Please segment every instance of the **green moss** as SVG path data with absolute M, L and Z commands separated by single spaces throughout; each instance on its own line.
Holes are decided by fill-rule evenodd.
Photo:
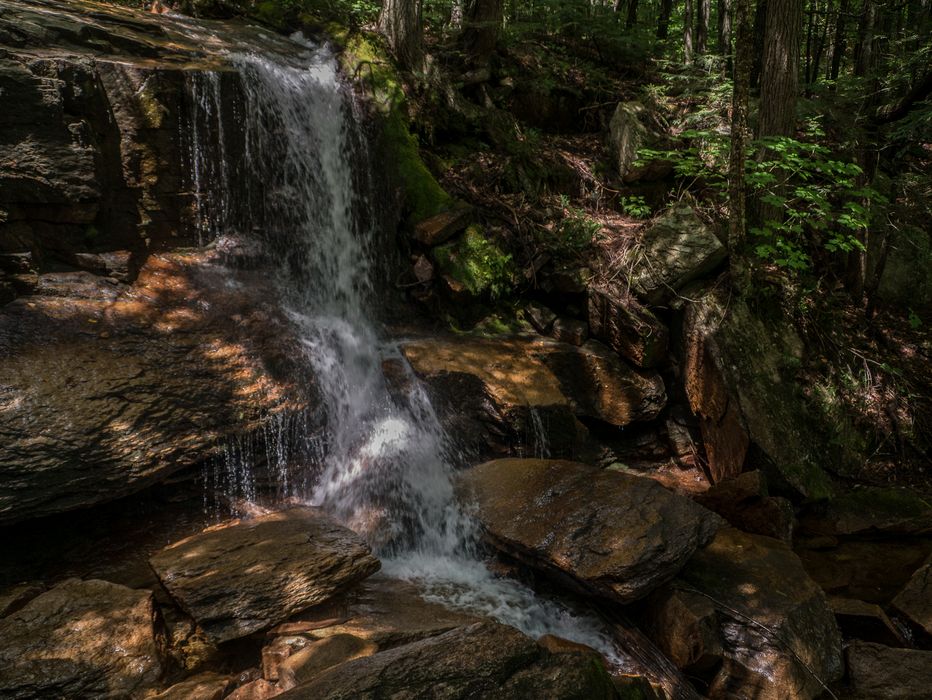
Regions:
M 475 297 L 486 295 L 493 299 L 498 298 L 512 289 L 514 273 L 511 256 L 503 252 L 498 245 L 484 236 L 480 227 L 472 224 L 460 239 L 434 249 L 434 257 L 440 269 L 443 273 L 459 283 Z
M 411 225 L 451 207 L 455 201 L 442 188 L 421 159 L 417 140 L 409 128 L 404 91 L 397 71 L 379 37 L 364 32 L 352 32 L 328 25 L 328 31 L 346 47 L 341 56 L 341 63 L 347 74 L 363 84 L 370 94 L 373 104 L 383 118 L 383 138 L 388 162 L 393 163 L 404 189 L 407 223 Z
M 887 516 L 899 518 L 920 517 L 932 514 L 932 505 L 916 492 L 909 489 L 895 488 L 868 487 L 857 489 L 836 499 L 833 503 L 833 508 L 848 510 L 859 513 L 868 513 L 878 516 Z

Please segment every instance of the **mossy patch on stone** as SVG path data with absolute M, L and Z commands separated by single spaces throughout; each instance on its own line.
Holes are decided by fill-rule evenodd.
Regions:
M 461 238 L 434 249 L 434 257 L 442 273 L 462 285 L 471 295 L 478 297 L 486 295 L 493 299 L 500 298 L 513 287 L 514 268 L 511 256 L 503 252 L 497 244 L 484 235 L 481 227 L 472 224 L 465 232 Z

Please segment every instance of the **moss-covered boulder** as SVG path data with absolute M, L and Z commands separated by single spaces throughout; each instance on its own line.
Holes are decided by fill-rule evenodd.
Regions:
M 485 234 L 480 226 L 472 225 L 467 228 L 462 237 L 434 249 L 433 256 L 446 283 L 454 293 L 464 292 L 475 298 L 486 297 L 494 299 L 502 296 L 512 287 L 514 276 L 514 268 L 510 254 L 505 253 L 497 243 Z

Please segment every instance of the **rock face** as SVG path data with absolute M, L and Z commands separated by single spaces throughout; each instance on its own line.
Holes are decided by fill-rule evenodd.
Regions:
M 824 439 L 815 430 L 813 417 L 800 410 L 802 403 L 792 376 L 788 358 L 799 358 L 801 343 L 791 327 L 784 323 L 766 322 L 753 314 L 743 301 L 726 299 L 712 290 L 687 306 L 684 319 L 684 383 L 691 408 L 699 418 L 711 476 L 716 482 L 741 474 L 753 445 L 754 463 L 748 462 L 748 468 L 759 468 L 766 473 L 771 488 L 817 499 L 830 496 L 833 490 L 822 463 L 831 458 L 824 448 Z
M 284 378 L 292 375 L 288 350 L 291 334 L 286 320 L 267 301 L 274 293 L 257 275 L 235 275 L 219 265 L 216 254 L 208 252 L 152 255 L 131 288 L 85 272 L 41 275 L 40 294 L 18 299 L 0 310 L 0 483 L 0 523 L 58 512 L 128 495 L 211 455 L 225 436 L 257 430 L 265 416 L 279 411 L 303 409 L 309 395 Z
M 380 564 L 357 536 L 314 509 L 296 508 L 208 530 L 167 547 L 151 558 L 151 564 L 165 587 L 186 612 L 191 615 L 214 644 L 236 639 L 273 626 L 294 614 L 323 602 L 378 570 Z
M 431 247 L 442 244 L 465 229 L 473 216 L 473 209 L 468 206 L 461 206 L 438 214 L 416 224 L 414 228 L 414 239 L 419 243 L 425 246 Z
M 653 313 L 643 306 L 626 291 L 613 286 L 600 286 L 589 290 L 588 311 L 592 336 L 602 341 L 637 366 L 643 368 L 656 366 L 666 359 L 670 334 L 665 325 L 659 321 Z
M 644 111 L 644 107 L 636 102 L 622 102 L 617 105 L 610 122 L 609 131 L 609 145 L 617 166 L 618 173 L 622 178 L 631 170 L 638 156 L 638 150 L 643 144 L 647 137 L 647 130 L 640 121 L 640 116 Z
M 696 497 L 696 501 L 720 515 L 732 525 L 743 531 L 772 537 L 791 543 L 794 527 L 794 510 L 791 502 L 784 498 L 769 496 L 763 475 L 758 471 L 751 471 L 723 481 Z
M 669 210 L 642 235 L 641 246 L 636 249 L 631 278 L 632 287 L 650 304 L 662 304 L 673 298 L 679 290 L 689 282 L 712 272 L 727 257 L 725 248 L 709 227 L 700 220 L 693 209 L 688 206 L 678 206 Z
M 6 698 L 92 697 L 99 698 L 140 698 L 156 683 L 162 671 L 153 629 L 154 610 L 151 592 L 131 589 L 104 581 L 69 579 L 35 598 L 23 608 L 0 621 L 0 695 Z
M 279 696 L 283 700 L 320 700 L 394 698 L 444 698 L 449 699 L 486 697 L 523 699 L 537 697 L 560 699 L 612 699 L 618 696 L 606 671 L 595 658 L 571 653 L 553 654 L 513 628 L 493 622 L 481 622 L 451 630 L 444 634 L 339 664 L 309 682 Z
M 754 697 L 763 700 L 814 698 L 824 692 L 821 683 L 830 684 L 842 675 L 841 637 L 823 591 L 806 574 L 799 559 L 785 544 L 770 538 L 747 534 L 731 528 L 722 528 L 710 545 L 697 552 L 670 586 L 657 595 L 651 615 L 655 621 L 674 619 L 678 622 L 672 627 L 654 624 L 648 627 L 658 645 L 682 663 L 685 669 L 695 671 L 712 666 L 711 661 L 720 657 L 723 664 L 712 680 L 707 693 L 710 698 Z
M 805 517 L 806 530 L 816 534 L 834 536 L 886 534 L 890 535 L 923 536 L 932 533 L 932 504 L 915 491 L 901 488 L 860 487 L 842 495 L 821 506 L 814 506 Z
M 487 444 L 515 445 L 534 441 L 536 419 L 544 425 L 551 454 L 570 455 L 577 448 L 579 431 L 574 415 L 592 417 L 618 426 L 655 417 L 667 401 L 660 375 L 634 370 L 598 342 L 590 341 L 579 347 L 546 339 L 487 339 L 475 337 L 459 337 L 451 339 L 434 338 L 409 342 L 401 348 L 417 376 L 426 381 L 433 400 L 450 433 L 475 446 L 475 453 L 488 454 Z
M 462 474 L 461 483 L 465 496 L 475 499 L 478 517 L 492 542 L 503 551 L 562 580 L 583 591 L 623 603 L 631 603 L 672 578 L 697 548 L 709 542 L 720 522 L 718 517 L 684 497 L 672 494 L 652 480 L 564 461 L 505 459 L 484 463 Z
M 929 691 L 932 686 L 932 652 L 907 649 L 890 648 L 877 644 L 856 641 L 847 649 L 847 657 L 851 690 L 849 697 L 853 700 L 923 700 L 929 697 Z

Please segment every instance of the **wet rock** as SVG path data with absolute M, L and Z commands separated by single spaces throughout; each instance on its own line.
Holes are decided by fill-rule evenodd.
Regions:
M 428 283 L 434 279 L 434 267 L 427 257 L 422 255 L 418 256 L 413 266 L 413 274 L 418 283 L 424 284 Z
M 236 639 L 273 626 L 301 611 L 321 603 L 378 570 L 379 564 L 359 537 L 333 522 L 317 509 L 296 508 L 210 529 L 166 547 L 151 558 L 152 567 L 169 593 L 197 622 L 214 644 Z
M 651 305 L 658 305 L 668 302 L 688 283 L 711 273 L 724 261 L 727 253 L 719 239 L 690 206 L 676 206 L 666 212 L 643 233 L 640 246 L 635 249 L 629 262 L 633 267 L 630 281 L 634 290 Z
M 226 700 L 267 700 L 281 694 L 282 690 L 279 686 L 270 682 L 260 678 L 249 682 L 237 688 L 234 692 L 227 696 Z
M 0 592 L 0 618 L 4 617 L 22 608 L 30 601 L 45 591 L 45 586 L 40 583 L 33 582 L 31 583 L 24 583 L 15 585 Z
M 545 339 L 495 339 L 462 336 L 452 339 L 436 338 L 408 342 L 402 350 L 418 377 L 425 381 L 439 414 L 450 432 L 477 455 L 489 454 L 489 445 L 501 445 L 505 451 L 515 445 L 532 443 L 542 425 L 551 454 L 569 456 L 580 450 L 585 437 L 573 415 L 591 416 L 615 425 L 625 425 L 636 420 L 650 420 L 662 409 L 666 398 L 662 380 L 658 375 L 634 370 L 598 343 L 588 342 L 581 348 Z
M 307 684 L 299 686 L 279 696 L 284 700 L 321 700 L 389 698 L 440 697 L 451 699 L 485 697 L 524 699 L 533 697 L 605 699 L 618 697 L 605 668 L 590 658 L 575 654 L 552 654 L 515 629 L 493 622 L 480 622 L 433 637 L 337 665 Z
M 612 286 L 600 286 L 589 289 L 588 318 L 592 336 L 600 340 L 637 366 L 642 368 L 656 366 L 665 360 L 669 341 L 669 333 L 665 325 L 658 320 L 654 314 L 644 307 L 625 290 Z
M 504 552 L 582 591 L 622 603 L 633 602 L 672 578 L 697 548 L 710 541 L 720 522 L 718 517 L 684 497 L 670 493 L 653 480 L 589 467 L 579 463 L 551 460 L 502 459 L 482 464 L 461 474 L 459 483 L 465 497 L 475 500 L 479 520 L 492 543 Z
M 704 597 L 713 604 L 718 620 L 723 663 L 711 683 L 707 694 L 711 698 L 752 697 L 762 700 L 793 700 L 797 698 L 816 698 L 823 690 L 820 680 L 829 685 L 842 675 L 841 638 L 834 616 L 821 589 L 807 575 L 798 557 L 783 543 L 771 538 L 748 534 L 732 528 L 722 528 L 709 545 L 695 554 L 670 587 Z M 706 642 L 706 650 L 715 648 Z
M 292 654 L 279 665 L 279 686 L 286 690 L 310 681 L 328 669 L 351 660 L 373 655 L 380 648 L 374 643 L 353 635 L 344 633 L 333 635 L 314 641 L 302 649 Z
M 720 628 L 721 622 L 715 607 L 708 598 L 700 594 L 671 587 L 665 587 L 650 596 L 646 603 L 645 632 L 674 664 L 688 673 L 700 675 L 715 668 L 721 660 L 723 653 Z
M 757 317 L 742 300 L 725 298 L 724 293 L 712 290 L 700 296 L 686 307 L 684 319 L 684 382 L 691 409 L 698 416 L 711 478 L 717 482 L 736 476 L 747 469 L 760 468 L 767 476 L 770 489 L 782 495 L 800 495 L 813 499 L 826 498 L 834 492 L 822 465 L 832 459 L 824 448 L 824 440 L 815 427 L 816 420 L 806 412 L 805 405 L 795 385 L 791 360 L 800 356 L 802 343 L 788 323 Z
M 830 597 L 829 602 L 840 629 L 845 638 L 853 638 L 893 646 L 905 646 L 905 640 L 884 612 L 878 605 L 850 598 Z
M 166 690 L 148 699 L 150 700 L 221 700 L 231 684 L 231 678 L 212 672 L 206 672 L 184 680 L 171 686 Z
M 206 252 L 151 255 L 132 288 L 116 284 L 88 272 L 57 273 L 71 280 L 58 287 L 60 295 L 43 294 L 17 300 L 0 311 L 0 454 L 0 522 L 12 522 L 124 497 L 212 455 L 227 436 L 255 431 L 277 412 L 303 410 L 311 396 L 292 379 L 298 375 L 289 345 L 296 341 L 287 319 L 266 303 L 272 292 L 261 275 L 232 272 L 216 265 L 214 253 Z
M 553 326 L 557 318 L 557 314 L 547 307 L 542 304 L 535 302 L 531 302 L 524 308 L 524 316 L 537 331 L 544 335 L 548 335 Z
M 23 608 L 0 621 L 0 696 L 7 698 L 91 697 L 100 698 L 141 698 L 157 681 L 162 671 L 153 626 L 154 612 L 152 594 L 99 580 L 68 579 L 32 600 Z
M 617 167 L 618 173 L 622 178 L 631 170 L 638 157 L 638 151 L 647 139 L 648 133 L 646 127 L 641 123 L 640 119 L 645 110 L 642 104 L 635 102 L 620 102 L 615 109 L 609 125 L 609 146 Z
M 555 340 L 577 346 L 582 346 L 588 338 L 589 333 L 587 322 L 575 319 L 565 318 L 561 317 L 556 319 L 553 324 L 550 334 Z
M 924 700 L 929 697 L 929 691 L 932 686 L 932 652 L 907 649 L 896 649 L 877 644 L 855 641 L 846 649 L 851 693 L 848 697 L 852 700 Z
M 414 239 L 423 245 L 429 247 L 433 247 L 444 243 L 455 235 L 466 229 L 473 217 L 473 208 L 469 206 L 460 206 L 445 212 L 440 213 L 416 224 L 414 228 Z
M 696 498 L 699 503 L 719 514 L 735 527 L 744 531 L 776 538 L 789 543 L 792 539 L 795 519 L 793 506 L 787 499 L 768 495 L 764 476 L 758 471 L 751 471 L 721 482 Z
M 907 584 L 896 596 L 892 602 L 893 607 L 926 635 L 932 638 L 932 556 L 913 575 Z
M 76 266 L 102 276 L 109 276 L 121 282 L 130 282 L 135 278 L 135 271 L 131 251 L 114 251 L 105 253 L 76 253 L 74 257 Z

